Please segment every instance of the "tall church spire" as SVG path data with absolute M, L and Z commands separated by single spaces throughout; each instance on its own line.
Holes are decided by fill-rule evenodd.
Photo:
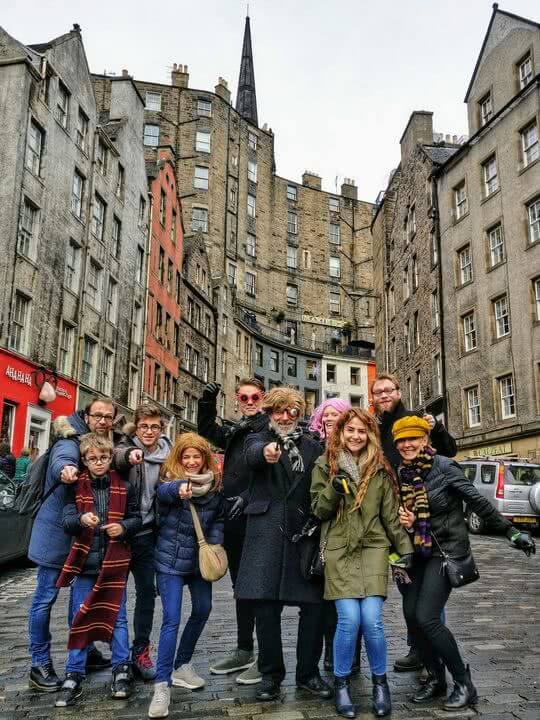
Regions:
M 241 116 L 256 126 L 258 126 L 258 121 L 253 58 L 251 40 L 250 21 L 249 14 L 246 18 L 241 61 L 236 103 L 236 109 Z

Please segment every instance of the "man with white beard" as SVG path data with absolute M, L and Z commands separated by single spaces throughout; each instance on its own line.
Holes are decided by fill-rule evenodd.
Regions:
M 245 442 L 246 461 L 253 471 L 251 490 L 244 512 L 247 518 L 246 534 L 235 592 L 236 599 L 252 601 L 255 609 L 256 625 L 259 652 L 258 666 L 263 679 L 256 693 L 257 700 L 268 701 L 279 698 L 281 683 L 285 676 L 281 635 L 281 612 L 285 605 L 300 607 L 298 633 L 296 675 L 297 687 L 321 698 L 331 698 L 332 690 L 320 677 L 318 666 L 322 650 L 323 623 L 322 584 L 306 580 L 301 573 L 299 548 L 293 537 L 300 533 L 310 513 L 311 468 L 321 451 L 318 443 L 304 435 L 298 423 L 305 411 L 305 401 L 297 390 L 284 386 L 271 390 L 264 398 L 262 409 L 268 415 L 269 425 L 265 431 L 248 435 Z

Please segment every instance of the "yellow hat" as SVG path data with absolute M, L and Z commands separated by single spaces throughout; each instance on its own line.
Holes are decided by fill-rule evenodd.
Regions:
M 429 436 L 431 428 L 430 424 L 422 418 L 417 416 L 407 416 L 398 420 L 393 424 L 392 433 L 394 442 L 400 439 L 407 438 L 417 438 L 425 435 Z

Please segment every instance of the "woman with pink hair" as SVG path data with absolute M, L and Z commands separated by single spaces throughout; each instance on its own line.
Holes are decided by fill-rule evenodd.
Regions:
M 309 425 L 309 431 L 318 433 L 321 440 L 325 444 L 338 416 L 343 412 L 348 411 L 351 407 L 350 403 L 339 398 L 329 398 L 321 403 L 313 412 Z

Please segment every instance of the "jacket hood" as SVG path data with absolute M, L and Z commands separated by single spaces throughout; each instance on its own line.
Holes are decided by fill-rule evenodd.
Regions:
M 77 435 L 81 435 L 89 432 L 89 428 L 84 421 L 84 414 L 82 410 L 75 412 L 69 416 L 58 416 L 53 423 L 53 431 L 57 439 L 65 439 Z

